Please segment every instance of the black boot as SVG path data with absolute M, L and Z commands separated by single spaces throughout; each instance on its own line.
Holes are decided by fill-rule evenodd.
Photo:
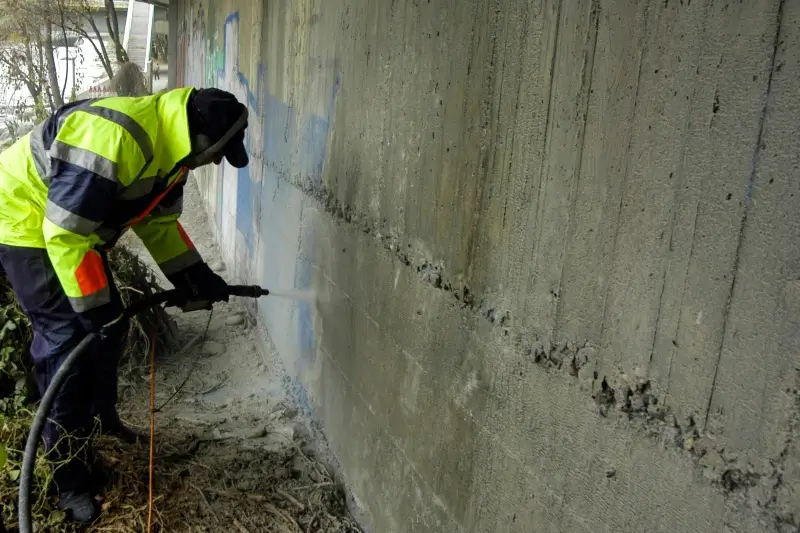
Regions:
M 149 442 L 149 433 L 136 430 L 122 424 L 118 426 L 114 427 L 110 430 L 104 430 L 104 434 L 113 436 L 126 443 L 131 444 L 144 444 Z
M 113 484 L 114 478 L 113 470 L 104 463 L 101 459 L 97 458 L 92 464 L 90 477 L 91 489 L 94 494 L 104 495 L 110 488 Z
M 104 435 L 114 436 L 123 442 L 130 444 L 143 444 L 149 442 L 149 433 L 138 431 L 125 425 L 116 414 L 105 417 L 100 417 L 100 433 Z
M 65 511 L 69 520 L 81 523 L 90 523 L 95 521 L 98 517 L 100 513 L 100 506 L 96 500 L 87 492 L 82 492 L 64 491 L 59 498 L 58 508 Z

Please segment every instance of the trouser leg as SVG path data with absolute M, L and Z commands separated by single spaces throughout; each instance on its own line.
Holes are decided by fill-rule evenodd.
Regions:
M 118 394 L 117 390 L 118 384 L 118 365 L 121 347 L 121 343 L 118 339 L 117 342 L 98 343 L 94 348 L 94 364 L 91 370 L 93 384 L 91 408 L 92 414 L 104 422 L 116 419 Z
M 31 350 L 40 394 L 44 393 L 63 361 L 87 333 L 64 293 L 44 249 L 4 246 L 0 244 L 0 260 L 21 307 L 30 320 L 33 331 Z M 59 492 L 88 490 L 90 479 L 89 465 L 92 457 L 88 439 L 92 425 L 92 391 L 93 385 L 90 354 L 86 354 L 74 366 L 56 398 L 43 431 L 46 451 L 54 469 L 54 480 Z
M 99 418 L 105 424 L 118 424 L 117 406 L 118 398 L 118 364 L 127 339 L 127 330 L 115 337 L 110 337 L 95 343 L 92 348 L 93 371 L 93 384 L 92 413 Z M 112 280 L 112 273 L 106 256 L 104 255 L 105 268 L 108 279 Z M 111 298 L 119 302 L 121 297 L 112 283 Z
M 53 479 L 60 494 L 66 491 L 84 492 L 89 490 L 91 482 L 91 465 L 93 461 L 93 454 L 89 437 L 92 428 L 91 405 L 91 373 L 84 363 L 78 362 L 76 367 L 66 379 L 55 399 L 43 431 L 46 453 L 53 467 Z M 59 354 L 38 362 L 36 366 L 39 389 L 43 395 L 67 354 Z

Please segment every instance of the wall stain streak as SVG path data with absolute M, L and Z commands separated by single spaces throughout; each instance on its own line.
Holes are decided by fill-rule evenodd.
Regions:
M 797 482 L 793 468 L 800 428 L 800 372 L 786 376 L 796 344 L 784 312 L 797 288 L 766 290 L 759 277 L 795 284 L 795 252 L 769 236 L 797 225 L 792 219 L 780 227 L 772 213 L 797 212 L 784 152 L 762 144 L 792 137 L 779 116 L 787 104 L 795 63 L 800 51 L 782 49 L 800 12 L 786 0 L 759 0 L 759 5 L 633 0 L 453 1 L 393 0 L 391 5 L 359 0 L 269 2 L 180 0 L 179 78 L 185 85 L 217 85 L 246 102 L 251 114 L 246 137 L 251 166 L 201 169 L 196 175 L 231 277 L 277 289 L 308 289 L 319 297 L 314 303 L 265 299 L 256 310 L 292 378 L 288 385 L 329 434 L 348 480 L 386 533 L 455 531 L 629 531 L 649 515 L 654 533 L 690 527 L 788 532 L 800 519 L 787 505 Z M 752 387 L 732 373 L 751 350 L 761 357 Z M 778 325 L 747 321 L 748 303 Z M 759 251 L 778 262 L 758 270 Z M 739 423 L 747 439 L 725 434 Z M 605 488 L 591 493 L 583 487 L 597 482 Z M 776 416 L 752 421 L 762 410 Z M 752 392 L 747 399 L 732 383 Z M 660 495 L 648 500 L 643 487 Z

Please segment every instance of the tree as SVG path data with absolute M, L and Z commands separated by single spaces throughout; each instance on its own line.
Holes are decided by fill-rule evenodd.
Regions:
M 60 29 L 65 45 L 69 46 L 66 32 L 82 37 L 91 44 L 100 63 L 109 79 L 113 78 L 117 66 L 129 61 L 124 50 L 113 0 L 104 0 L 102 4 L 94 0 L 0 0 L 0 8 L 10 15 L 0 21 L 0 26 L 15 28 L 10 32 L 0 31 L 0 55 L 9 58 L 7 52 L 14 49 L 13 62 L 23 58 L 30 67 L 24 74 L 19 69 L 0 58 L 0 64 L 7 64 L 10 77 L 22 82 L 30 89 L 33 100 L 47 103 L 52 110 L 63 104 L 66 88 L 59 85 L 54 53 L 53 30 Z M 106 26 L 113 46 L 116 61 L 112 61 L 93 15 L 105 12 Z M 22 35 L 22 47 L 14 40 L 17 35 Z M 70 68 L 67 60 L 65 68 Z
M 127 55 L 122 45 L 122 39 L 113 0 L 105 0 L 102 5 L 93 0 L 50 0 L 50 9 L 39 9 L 38 16 L 44 20 L 48 20 L 53 24 L 82 37 L 90 43 L 110 80 L 113 76 L 115 71 L 115 62 L 117 66 L 128 61 Z M 94 15 L 99 12 L 104 12 L 109 37 L 114 47 L 116 62 L 111 60 L 104 40 L 95 20 Z M 36 3 L 29 0 L 14 0 L 24 4 L 28 9 L 32 7 L 37 8 Z
M 121 64 L 128 61 L 127 53 L 122 45 L 122 41 L 119 29 L 118 19 L 114 4 L 114 0 L 105 0 L 105 9 L 107 29 L 114 45 L 117 63 Z
M 110 80 L 114 80 L 116 71 L 129 60 L 124 50 L 113 0 L 4 0 L 0 0 L 0 9 L 5 14 L 0 19 L 0 73 L 2 85 L 13 90 L 13 94 L 1 94 L 4 108 L 6 132 L 14 139 L 28 130 L 34 121 L 41 120 L 65 102 L 70 63 L 68 32 L 90 43 L 103 69 Z M 104 13 L 110 41 L 114 49 L 114 62 L 110 57 L 104 40 L 95 20 L 95 15 Z M 66 46 L 63 83 L 60 87 L 55 51 L 58 46 Z M 16 94 L 22 89 L 31 96 L 21 98 Z M 74 83 L 70 98 L 77 97 Z
M 122 44 L 122 36 L 119 29 L 118 20 L 113 0 L 105 0 L 102 6 L 91 0 L 54 0 L 58 5 L 58 13 L 63 16 L 63 26 L 88 40 L 91 44 L 110 80 L 114 76 L 115 69 L 93 15 L 99 10 L 104 12 L 108 34 L 114 48 L 117 67 L 129 60 Z
M 6 10 L 6 13 L 13 13 L 13 16 L 6 16 L 0 19 L 0 64 L 5 68 L 9 82 L 24 85 L 27 89 L 33 101 L 34 113 L 37 118 L 42 118 L 46 113 L 45 97 L 49 105 L 51 100 L 44 67 L 45 57 L 41 27 L 38 20 L 24 12 L 15 12 Z
M 63 99 L 63 93 L 59 85 L 55 62 L 53 40 L 52 36 L 53 26 L 49 18 L 45 18 L 43 22 L 44 24 L 44 29 L 43 33 L 44 37 L 43 47 L 46 62 L 47 74 L 52 102 L 51 107 L 56 108 L 60 107 L 64 104 Z M 49 0 L 41 0 L 42 11 L 46 12 L 50 12 L 50 4 Z
M 59 19 L 63 19 L 61 25 L 67 29 L 76 33 L 91 43 L 97 57 L 109 78 L 113 76 L 115 69 L 109 57 L 104 41 L 93 17 L 94 7 L 88 0 L 55 0 Z M 112 41 L 118 40 L 118 34 L 111 34 Z M 53 17 L 56 13 L 51 12 L 49 16 Z M 88 24 L 89 30 L 85 29 Z

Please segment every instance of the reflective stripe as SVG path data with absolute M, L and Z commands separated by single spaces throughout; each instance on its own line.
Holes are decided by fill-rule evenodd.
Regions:
M 172 182 L 167 188 L 148 204 L 148 206 L 136 217 L 127 222 L 126 226 L 130 227 L 144 220 L 147 216 L 160 202 L 171 190 L 175 186 L 180 182 L 181 177 Z
M 117 164 L 109 159 L 82 148 L 75 147 L 55 139 L 50 149 L 50 156 L 75 165 L 88 170 L 100 176 L 116 183 L 118 182 L 117 175 Z
M 69 300 L 73 308 L 77 312 L 85 312 L 109 303 L 111 301 L 110 294 L 110 288 L 107 286 L 102 289 L 89 295 L 81 297 L 70 297 Z
M 158 205 L 151 211 L 150 215 L 155 217 L 171 215 L 176 214 L 181 214 L 183 207 L 183 196 L 180 196 L 177 200 L 170 205 L 166 206 L 162 206 Z
M 192 249 L 196 248 L 180 222 L 176 222 L 177 228 L 180 236 L 184 243 L 188 248 Z
M 131 117 L 119 111 L 112 109 L 99 106 L 88 106 L 80 110 L 90 114 L 104 118 L 121 126 L 132 136 L 139 146 L 145 160 L 145 164 L 139 174 L 135 178 L 137 181 L 149 166 L 153 159 L 153 148 L 151 140 L 145 129 Z
M 100 224 L 76 214 L 64 208 L 49 200 L 46 203 L 45 215 L 48 220 L 61 228 L 72 232 L 82 236 L 89 236 Z
M 169 276 L 177 273 L 193 265 L 202 261 L 202 259 L 199 253 L 196 249 L 192 248 L 176 257 L 158 265 L 164 275 Z
M 30 147 L 35 168 L 40 177 L 46 186 L 50 186 L 51 178 L 50 174 L 51 170 L 50 156 L 44 146 L 43 135 L 44 126 L 46 121 L 42 121 L 33 128 L 30 134 Z M 60 130 L 67 117 L 77 111 L 86 109 L 99 99 L 88 99 L 83 103 L 70 108 L 65 111 L 59 116 L 58 121 L 57 130 Z
M 39 122 L 32 130 L 30 134 L 30 147 L 35 168 L 45 184 L 49 186 L 50 180 L 50 159 L 44 147 L 42 135 L 43 132 L 44 122 Z
M 136 180 L 129 186 L 123 190 L 120 197 L 125 200 L 134 200 L 148 195 L 152 190 L 158 178 L 156 177 L 149 177 Z

